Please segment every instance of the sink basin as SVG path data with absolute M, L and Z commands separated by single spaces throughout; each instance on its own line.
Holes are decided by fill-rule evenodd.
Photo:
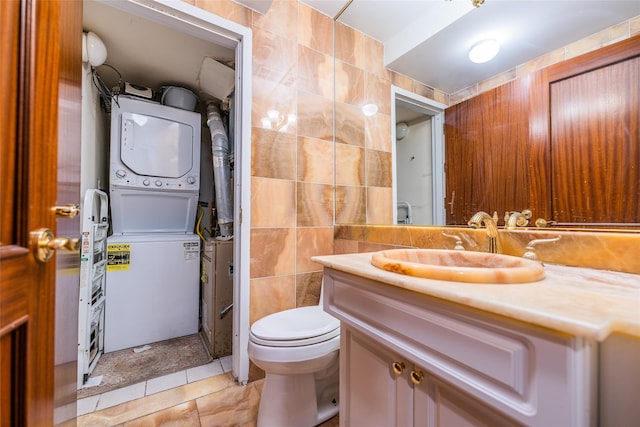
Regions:
M 372 255 L 371 262 L 374 266 L 387 271 L 417 277 L 450 281 L 477 283 L 496 283 L 500 284 L 525 283 L 541 280 L 545 277 L 544 268 L 539 262 L 513 256 L 480 252 L 452 250 L 426 249 L 395 249 L 378 252 Z

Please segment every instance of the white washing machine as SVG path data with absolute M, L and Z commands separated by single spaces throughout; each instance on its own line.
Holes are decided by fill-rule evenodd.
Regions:
M 110 147 L 110 167 L 109 180 L 111 215 L 113 234 L 146 233 L 193 233 L 197 207 L 199 188 L 201 133 L 201 114 L 163 105 L 156 102 L 125 96 L 120 96 L 112 100 Z
M 110 236 L 107 241 L 107 257 L 104 352 L 110 352 L 197 333 L 199 316 L 199 285 L 200 241 L 198 236 L 193 234 L 173 234 L 161 233 L 153 234 Z

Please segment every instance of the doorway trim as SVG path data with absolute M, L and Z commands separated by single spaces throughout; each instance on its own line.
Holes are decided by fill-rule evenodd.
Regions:
M 236 72 L 235 79 L 235 97 L 234 154 L 235 158 L 234 181 L 234 230 L 233 319 L 232 376 L 241 385 L 248 383 L 249 361 L 247 346 L 249 337 L 249 294 L 250 237 L 251 187 L 251 112 L 252 90 L 252 30 L 248 28 L 186 3 L 169 0 L 130 0 L 119 2 L 99 0 L 107 5 L 137 16 L 145 18 L 222 46 L 235 49 Z
M 444 200 L 445 194 L 444 155 L 444 111 L 447 107 L 446 105 L 419 95 L 399 87 L 391 85 L 391 107 L 392 175 L 392 191 L 393 223 L 397 224 L 397 177 L 396 154 L 396 102 L 400 102 L 411 109 L 431 116 L 433 193 L 432 197 L 434 225 L 445 225 L 446 220 Z

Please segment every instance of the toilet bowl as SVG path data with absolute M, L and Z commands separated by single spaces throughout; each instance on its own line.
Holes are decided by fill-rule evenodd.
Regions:
M 266 372 L 258 413 L 257 427 L 298 427 L 315 426 L 338 414 L 340 325 L 338 320 L 323 311 L 322 306 L 311 306 L 292 309 L 272 314 L 257 321 L 252 325 L 247 350 L 253 363 Z

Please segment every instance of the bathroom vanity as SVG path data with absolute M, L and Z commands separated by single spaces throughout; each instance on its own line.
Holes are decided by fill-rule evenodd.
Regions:
M 314 257 L 314 261 L 324 265 L 324 309 L 341 320 L 340 389 L 340 423 L 345 426 L 502 426 L 506 425 L 555 426 L 638 425 L 640 414 L 636 398 L 640 391 L 640 279 L 638 275 L 550 265 L 545 267 L 546 277 L 540 281 L 516 284 L 479 284 L 418 278 L 381 270 L 371 265 L 371 253 Z

